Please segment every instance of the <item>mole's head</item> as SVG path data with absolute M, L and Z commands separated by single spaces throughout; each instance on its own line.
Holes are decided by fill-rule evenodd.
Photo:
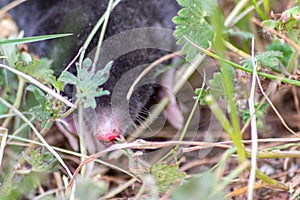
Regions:
M 147 113 L 147 104 L 151 104 L 152 97 L 155 95 L 156 83 L 155 70 L 154 70 L 143 77 L 136 85 L 132 94 L 128 100 L 127 95 L 131 87 L 136 79 L 149 64 L 152 60 L 148 59 L 155 59 L 160 56 L 161 52 L 150 49 L 140 49 L 132 51 L 120 56 L 116 59 L 115 59 L 111 68 L 109 77 L 106 83 L 101 86 L 103 89 L 109 91 L 110 94 L 96 98 L 97 106 L 95 110 L 90 109 L 86 111 L 85 123 L 89 126 L 95 138 L 101 142 L 110 143 L 115 141 L 121 134 L 125 135 L 128 130 L 133 130 L 136 125 L 140 123 Z M 94 112 L 93 116 L 90 112 Z

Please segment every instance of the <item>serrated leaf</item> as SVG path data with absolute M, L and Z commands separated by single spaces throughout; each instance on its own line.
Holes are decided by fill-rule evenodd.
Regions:
M 100 88 L 98 87 L 102 85 L 108 80 L 109 76 L 109 70 L 111 69 L 112 63 L 113 62 L 109 62 L 105 67 L 104 69 L 100 70 L 95 73 L 94 71 L 89 71 L 85 68 L 80 69 L 82 68 L 77 67 L 77 71 L 78 77 L 77 77 L 72 74 L 68 72 L 63 72 L 63 73 L 59 79 L 59 80 L 64 82 L 66 84 L 71 84 L 75 85 L 78 92 L 75 97 L 82 99 L 83 104 L 85 109 L 86 108 L 90 108 L 88 107 L 95 108 L 96 106 L 96 102 L 95 98 L 98 97 L 109 94 L 109 92 L 108 91 L 104 91 Z M 86 63 L 85 62 L 86 67 L 91 64 L 93 64 L 89 61 L 85 61 Z
M 284 58 L 283 57 L 283 53 L 279 51 L 274 51 L 270 50 L 272 51 L 266 51 L 256 55 L 256 57 L 255 55 L 257 65 L 263 68 L 267 69 L 271 69 L 275 71 L 280 73 L 282 71 L 280 65 L 280 59 Z M 252 61 L 248 59 L 245 59 L 241 61 L 243 65 L 244 66 L 250 69 L 253 69 L 252 62 Z
M 48 76 L 53 74 L 53 70 L 50 69 L 51 65 L 51 61 L 47 59 L 43 58 L 44 59 L 37 59 L 33 57 L 29 54 L 25 52 L 23 52 L 18 56 L 18 60 L 15 64 L 15 67 L 16 69 L 25 73 L 35 78 L 40 80 L 49 82 L 49 80 Z
M 187 53 L 186 58 L 188 61 L 194 58 L 199 52 L 196 48 L 186 41 L 185 37 L 186 37 L 195 43 L 195 44 L 204 48 L 209 48 L 209 43 L 213 38 L 214 33 L 212 27 L 208 23 L 205 18 L 206 17 L 211 15 L 213 10 L 217 4 L 217 1 L 214 0 L 210 1 L 205 0 L 205 2 L 200 1 L 196 0 L 188 0 L 190 1 L 182 0 L 178 0 L 178 2 L 183 8 L 179 11 L 177 16 L 173 18 L 173 22 L 177 25 L 173 35 L 178 39 L 177 44 L 182 46 L 183 44 L 182 53 Z
M 266 50 L 269 51 L 277 51 L 282 52 L 283 56 L 284 57 L 278 57 L 278 58 L 281 62 L 284 65 L 282 66 L 287 66 L 289 59 L 292 53 L 292 50 L 290 46 L 286 43 L 283 44 L 277 41 L 278 42 L 273 42 L 270 44 L 266 46 Z
M 154 177 L 160 190 L 160 191 L 165 192 L 172 187 L 176 180 L 183 180 L 186 174 L 183 172 L 181 172 L 180 173 L 178 164 L 167 165 L 166 163 L 162 162 L 157 162 L 151 169 L 151 173 Z
M 32 168 L 31 171 L 38 171 L 38 172 L 51 170 L 52 169 L 57 165 L 57 161 L 55 157 L 48 151 L 44 148 L 42 148 L 42 150 L 37 149 L 33 150 L 30 151 L 28 156 L 25 154 L 23 154 L 24 157 L 26 161 L 30 164 Z

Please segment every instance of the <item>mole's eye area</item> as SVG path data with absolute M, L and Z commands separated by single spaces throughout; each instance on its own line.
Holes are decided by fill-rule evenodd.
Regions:
M 105 135 L 101 134 L 97 134 L 96 137 L 96 139 L 102 142 L 114 142 L 121 136 L 117 133 L 113 132 L 111 133 L 106 133 Z

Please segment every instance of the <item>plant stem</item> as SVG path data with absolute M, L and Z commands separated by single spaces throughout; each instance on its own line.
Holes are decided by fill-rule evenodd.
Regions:
M 25 82 L 25 81 L 22 77 L 18 76 L 19 81 L 18 88 L 15 101 L 13 106 L 17 109 L 21 106 L 20 105 L 23 93 Z M 11 117 L 7 117 L 1 126 L 4 128 L 8 128 L 8 126 L 10 122 L 13 117 L 14 116 L 9 116 Z M 11 111 L 10 109 L 9 114 L 13 113 L 12 109 Z
M 95 67 L 98 61 L 100 53 L 100 51 L 104 37 L 106 30 L 110 14 L 110 13 L 112 9 L 113 0 L 109 0 L 109 1 L 106 12 L 105 13 L 105 17 L 104 22 L 102 26 L 101 32 L 99 38 L 96 50 L 94 57 L 94 62 L 93 60 L 94 66 L 93 64 L 92 71 L 96 70 L 95 69 Z
M 83 45 L 83 49 L 80 55 L 79 62 L 79 66 L 82 66 L 83 58 L 84 60 L 86 50 L 92 40 L 100 27 L 104 21 L 106 16 L 106 13 L 104 13 L 98 21 L 94 27 L 85 41 Z M 116 0 L 113 4 L 111 11 L 118 5 L 121 0 Z

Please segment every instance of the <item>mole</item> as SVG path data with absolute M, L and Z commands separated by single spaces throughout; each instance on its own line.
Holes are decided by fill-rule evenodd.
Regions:
M 179 11 L 179 6 L 175 0 L 121 0 L 111 11 L 102 47 L 97 65 L 97 70 L 102 69 L 109 61 L 113 61 L 108 81 L 102 86 L 104 90 L 108 90 L 111 94 L 97 98 L 97 106 L 95 110 L 89 109 L 84 110 L 84 120 L 91 134 L 86 135 L 87 144 L 96 139 L 104 142 L 112 142 L 134 124 L 142 121 L 146 106 L 156 97 L 158 85 L 155 70 L 144 77 L 128 100 L 125 98 L 129 88 L 143 70 L 154 61 L 176 49 L 176 42 L 172 35 L 175 26 L 171 20 Z M 29 49 L 39 56 L 53 59 L 53 65 L 56 75 L 60 74 L 75 56 L 94 26 L 107 9 L 108 0 L 49 0 L 45 1 L 39 0 L 26 1 L 9 12 L 18 25 L 19 29 L 24 30 L 25 36 L 46 35 L 60 33 L 73 33 L 71 37 L 62 38 L 33 43 L 29 43 Z M 98 41 L 99 30 L 87 50 L 89 56 L 94 57 L 93 53 Z M 92 152 L 97 152 L 97 144 L 88 149 Z M 10 0 L 1 0 L 0 5 L 1 7 L 7 4 Z M 71 67 L 70 71 L 75 74 L 75 67 Z M 73 92 L 66 94 L 76 96 Z M 70 129 L 75 132 L 76 126 Z M 73 120 L 72 124 L 76 124 L 76 120 Z

